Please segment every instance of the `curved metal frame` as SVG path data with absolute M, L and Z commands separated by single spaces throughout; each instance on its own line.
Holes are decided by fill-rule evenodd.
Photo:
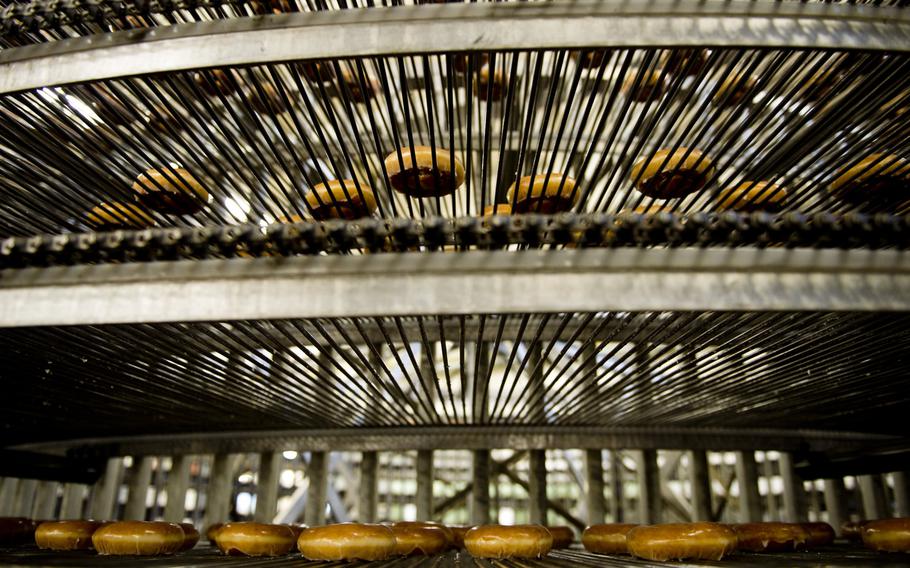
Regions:
M 910 51 L 910 12 L 898 9 L 825 4 L 730 2 L 695 0 L 663 0 L 644 3 L 604 1 L 543 4 L 495 4 L 404 7 L 291 14 L 181 25 L 92 36 L 7 50 L 0 53 L 0 93 L 126 76 L 218 66 L 309 59 L 493 49 L 578 48 L 605 45 L 620 47 L 665 46 L 785 47 L 823 49 L 857 49 Z

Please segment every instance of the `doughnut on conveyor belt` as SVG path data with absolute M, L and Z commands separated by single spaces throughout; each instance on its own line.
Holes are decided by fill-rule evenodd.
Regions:
M 66 567 L 102 566 L 109 568 L 117 567 L 180 568 L 219 566 L 242 568 L 287 566 L 333 568 L 337 566 L 372 566 L 390 568 L 541 568 L 653 566 L 686 566 L 690 567 L 722 566 L 811 567 L 817 568 L 870 566 L 879 567 L 910 567 L 910 555 L 879 554 L 856 547 L 838 546 L 812 553 L 736 555 L 719 562 L 660 563 L 634 559 L 628 556 L 607 556 L 590 554 L 580 549 L 575 549 L 551 553 L 547 558 L 539 560 L 488 561 L 475 559 L 464 553 L 451 553 L 439 556 L 405 558 L 373 563 L 340 563 L 306 562 L 298 555 L 266 559 L 242 558 L 226 558 L 208 547 L 199 546 L 192 552 L 173 557 L 131 559 L 127 558 L 98 557 L 88 553 L 48 553 L 33 549 L 14 551 L 0 551 L 0 565 L 21 566 Z

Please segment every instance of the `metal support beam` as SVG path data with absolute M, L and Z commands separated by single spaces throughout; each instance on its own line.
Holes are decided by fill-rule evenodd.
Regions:
M 549 500 L 547 502 L 548 509 L 552 511 L 578 530 L 582 531 L 586 526 L 584 522 L 574 516 L 568 509 L 557 502 Z M 514 472 L 501 464 L 497 463 L 493 469 L 495 474 L 500 474 L 506 476 L 509 480 L 518 485 L 527 491 L 531 490 L 528 483 L 522 479 Z
M 5 516 L 15 516 L 15 498 L 19 481 L 17 478 L 9 477 L 4 477 L 0 486 L 0 515 Z
M 311 527 L 325 524 L 325 514 L 327 499 L 329 469 L 328 456 L 326 452 L 317 452 L 311 452 L 309 464 L 306 472 L 308 480 L 307 499 L 306 507 L 304 511 L 304 523 Z
M 908 478 L 907 472 L 894 472 L 892 475 L 895 505 L 895 516 L 900 517 L 910 517 L 910 486 L 908 486 L 909 479 Z
M 619 523 L 624 522 L 624 493 L 623 470 L 621 460 L 621 451 L 617 450 L 610 450 L 610 485 L 611 489 L 610 510 L 612 522 Z
M 753 451 L 737 452 L 736 474 L 739 490 L 740 516 L 741 522 L 762 522 L 762 513 L 761 498 L 758 488 L 758 470 Z
M 544 383 L 543 379 L 544 371 L 542 357 L 542 346 L 540 342 L 532 342 L 528 344 L 527 357 L 527 363 L 525 369 L 529 383 L 527 391 L 531 401 L 531 407 L 530 414 L 531 420 L 537 423 L 544 423 L 546 418 L 546 405 Z
M 33 479 L 21 479 L 17 485 L 13 516 L 26 517 L 31 513 L 35 497 L 38 481 Z
M 547 480 L 546 457 L 546 450 L 531 450 L 529 458 L 529 480 L 528 478 L 529 519 L 530 523 L 547 525 Z
M 123 458 L 108 458 L 103 475 L 95 485 L 91 500 L 89 511 L 90 517 L 94 519 L 106 520 L 115 518 L 115 507 L 120 486 L 123 468 Z
M 42 481 L 38 483 L 35 500 L 30 517 L 37 520 L 50 519 L 53 517 L 56 507 L 58 482 L 49 481 Z
M 151 456 L 145 456 L 143 457 L 134 459 L 129 486 L 129 490 L 124 515 L 124 520 L 146 520 L 147 502 L 148 491 L 151 482 L 152 468 L 155 458 Z
M 796 474 L 792 457 L 790 453 L 784 452 L 780 454 L 779 465 L 783 483 L 783 498 L 784 516 L 783 521 L 788 522 L 804 522 L 808 521 L 806 502 L 806 497 L 803 485 L 803 480 Z
M 824 479 L 824 496 L 825 506 L 828 516 L 828 523 L 834 527 L 835 531 L 840 534 L 842 524 L 849 519 L 847 509 L 846 490 L 844 485 L 843 478 Z
M 858 476 L 857 480 L 860 490 L 862 500 L 864 515 L 865 519 L 879 519 L 889 516 L 882 476 L 878 474 L 868 475 Z
M 417 452 L 416 475 L 416 513 L 418 521 L 432 521 L 433 509 L 434 460 L 433 450 L 421 450 Z
M 703 450 L 695 450 L 690 452 L 689 458 L 690 462 L 690 478 L 692 502 L 693 521 L 710 521 L 712 515 L 710 471 L 707 456 L 707 452 Z
M 185 519 L 186 507 L 186 494 L 189 486 L 190 472 L 193 456 L 182 455 L 173 457 L 171 468 L 168 474 L 165 488 L 167 500 L 163 516 L 165 521 L 174 522 L 181 522 Z
M 492 351 L 489 342 L 474 343 L 474 356 L 478 362 L 476 374 L 474 372 L 475 368 L 470 357 L 467 360 L 467 374 L 471 380 L 471 396 L 473 397 L 472 406 L 474 422 L 478 424 L 486 424 L 489 417 L 489 407 L 490 403 L 488 395 L 489 384 L 487 378 L 489 374 L 489 364 Z
M 64 486 L 61 507 L 60 519 L 69 520 L 78 520 L 84 517 L 83 512 L 85 501 L 86 485 L 71 483 L 66 483 Z
M 767 491 L 765 497 L 765 505 L 764 510 L 767 511 L 767 520 L 771 522 L 776 522 L 780 520 L 780 509 L 777 498 L 772 488 L 772 479 L 774 475 L 773 464 L 768 457 L 768 453 L 766 451 L 762 465 L 762 475 L 765 479 Z
M 473 472 L 470 514 L 471 524 L 475 525 L 490 524 L 490 489 L 491 467 L 491 459 L 489 450 L 477 450 L 473 452 Z
M 646 524 L 655 524 L 661 522 L 662 510 L 662 496 L 660 486 L 660 471 L 657 461 L 657 450 L 650 449 L 641 451 L 637 457 L 637 470 L 639 490 L 639 522 Z
M 589 525 L 600 524 L 605 522 L 604 476 L 603 461 L 603 454 L 602 450 L 593 449 L 585 450 L 585 477 L 586 481 L 585 506 L 587 514 L 587 521 Z
M 264 523 L 273 523 L 277 512 L 277 503 L 279 480 L 282 457 L 281 451 L 262 452 L 259 457 L 259 468 L 257 482 L 257 494 L 254 521 Z
M 206 495 L 205 515 L 203 525 L 208 526 L 215 523 L 226 522 L 232 505 L 234 475 L 240 456 L 229 454 L 216 454 L 212 462 Z
M 362 452 L 360 471 L 359 496 L 358 509 L 360 522 L 371 523 L 376 521 L 378 484 L 378 454 L 374 451 Z

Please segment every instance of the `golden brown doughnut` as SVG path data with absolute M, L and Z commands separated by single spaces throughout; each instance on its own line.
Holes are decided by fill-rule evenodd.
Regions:
M 464 546 L 472 556 L 479 558 L 539 558 L 547 555 L 553 547 L 553 537 L 545 527 L 538 525 L 517 525 L 513 526 L 493 525 L 482 525 L 471 529 L 464 535 Z
M 390 527 L 374 524 L 344 523 L 306 529 L 300 536 L 297 543 L 298 549 L 304 557 L 310 560 L 334 561 L 343 560 L 355 560 L 376 561 L 388 559 L 395 553 L 396 545 L 395 535 Z
M 799 524 L 791 523 L 767 522 L 732 524 L 731 526 L 737 537 L 739 550 L 743 550 L 755 552 L 774 552 L 800 550 L 805 549 L 809 539 L 809 532 Z
M 150 169 L 138 176 L 132 187 L 140 203 L 148 208 L 165 214 L 188 215 L 196 213 L 203 209 L 208 202 L 209 194 L 189 171 L 183 168 L 162 167 Z
M 412 152 L 410 147 L 400 148 L 401 159 L 399 161 L 399 151 L 392 152 L 386 157 L 384 162 L 389 182 L 396 191 L 418 198 L 449 195 L 455 191 L 463 184 L 465 176 L 464 166 L 456 155 L 452 164 L 450 150 L 417 145 Z
M 756 78 L 752 75 L 745 77 L 741 71 L 737 73 L 731 73 L 723 82 L 715 93 L 712 99 L 713 104 L 720 106 L 733 106 L 741 103 L 753 94 L 753 90 L 757 82 Z
M 671 52 L 662 56 L 661 61 L 662 66 L 667 68 L 667 71 L 672 74 L 684 73 L 688 76 L 694 76 L 700 73 L 707 63 L 708 53 L 705 49 L 676 49 Z
M 285 524 L 292 532 L 294 536 L 294 543 L 296 548 L 296 542 L 302 532 L 308 528 L 306 524 L 293 523 Z
M 718 209 L 730 209 L 742 212 L 767 211 L 772 212 L 780 211 L 788 193 L 784 187 L 767 181 L 745 181 L 737 186 L 727 188 L 720 192 L 716 198 Z
M 510 204 L 499 203 L 501 204 L 488 205 L 484 208 L 483 212 L 483 216 L 486 217 L 497 215 L 512 215 L 512 208 Z
M 220 69 L 214 69 L 205 71 L 198 72 L 193 75 L 194 82 L 202 91 L 210 97 L 218 97 L 219 93 L 225 96 L 229 95 L 235 91 L 235 82 L 227 71 Z
M 650 158 L 642 158 L 633 165 L 631 176 L 640 192 L 650 197 L 661 199 L 667 199 L 683 197 L 704 187 L 709 179 L 714 175 L 714 169 L 711 161 L 700 150 L 681 147 L 671 153 L 671 149 L 660 149 Z
M 438 554 L 448 549 L 451 541 L 450 534 L 439 525 L 431 523 L 415 522 L 396 522 L 391 527 L 396 540 L 395 555 L 403 556 L 422 555 L 428 556 Z
M 870 521 L 858 521 L 860 522 L 847 521 L 842 524 L 841 529 L 841 536 L 845 539 L 854 542 L 858 542 L 862 540 L 862 528 Z
M 834 541 L 836 537 L 834 529 L 828 523 L 822 522 L 807 522 L 800 525 L 809 533 L 808 547 L 812 548 L 831 545 Z
M 552 545 L 552 549 L 562 549 L 569 548 L 575 540 L 575 533 L 569 526 L 548 526 L 546 527 L 553 539 Z
M 861 530 L 862 541 L 866 547 L 876 551 L 891 552 L 910 552 L 910 518 L 894 518 L 888 519 L 869 521 L 865 523 Z
M 622 87 L 622 92 L 633 101 L 643 103 L 658 99 L 666 91 L 666 83 L 662 76 L 661 72 L 656 70 L 645 72 L 641 78 L 640 82 L 636 85 L 636 81 L 638 78 L 638 72 L 634 70 L 630 70 L 627 75 Z
M 358 187 L 354 180 L 332 180 L 325 184 L 316 185 L 313 190 L 305 195 L 306 202 L 312 209 L 312 215 L 317 220 L 340 219 L 352 220 L 370 216 L 378 207 L 372 189 L 367 185 L 361 183 Z
M 895 155 L 875 153 L 868 156 L 855 165 L 842 168 L 839 172 L 839 176 L 831 183 L 830 189 L 835 196 L 844 201 L 855 204 L 869 203 L 873 205 L 891 206 L 910 200 L 910 162 Z
M 0 517 L 0 544 L 10 545 L 21 544 L 31 541 L 30 536 L 34 531 L 33 525 L 29 519 L 22 517 Z
M 152 556 L 173 554 L 179 551 L 184 544 L 186 538 L 180 524 L 164 522 L 124 521 L 107 524 L 98 528 L 92 535 L 92 542 L 95 549 L 99 554 L 108 555 Z
M 581 50 L 574 50 L 570 52 L 570 57 L 577 63 L 575 64 L 584 69 L 590 69 L 602 67 L 604 61 L 609 57 L 611 50 L 605 49 L 589 49 L 584 52 L 583 56 Z
M 111 203 L 103 203 L 89 210 L 86 214 L 86 219 L 93 229 L 100 231 L 131 230 L 141 230 L 155 225 L 154 219 L 138 205 L 130 203 L 113 202 Z
M 40 524 L 35 531 L 35 542 L 39 548 L 59 551 L 72 550 L 82 550 L 92 548 L 92 534 L 105 523 L 98 521 L 71 520 L 69 521 L 53 521 Z
M 498 70 L 491 71 L 488 65 L 484 65 L 476 75 L 473 84 L 474 95 L 481 101 L 490 101 L 495 102 L 499 101 L 504 97 L 506 89 L 506 79 L 503 73 Z
M 617 523 L 610 524 L 602 524 L 590 526 L 583 531 L 582 542 L 585 549 L 591 552 L 603 554 L 628 554 L 627 535 L 630 530 L 639 525 L 635 524 Z
M 199 532 L 192 523 L 179 523 L 184 532 L 184 542 L 180 549 L 180 552 L 190 550 L 195 547 L 200 539 L 200 534 Z
M 561 173 L 552 172 L 548 174 L 540 174 L 522 177 L 517 184 L 513 183 L 508 190 L 508 199 L 515 214 L 531 213 L 553 214 L 570 210 L 577 202 L 581 194 L 576 188 L 575 180 Z
M 466 533 L 473 527 L 471 526 L 454 526 L 450 527 L 453 536 L 451 547 L 455 549 L 460 549 L 464 548 L 464 538 Z
M 221 529 L 224 525 L 224 523 L 215 523 L 210 525 L 206 530 L 205 534 L 206 538 L 211 545 L 215 545 L 217 540 L 217 536 Z
M 250 522 L 226 523 L 217 533 L 216 540 L 217 547 L 224 553 L 233 556 L 281 556 L 290 553 L 294 546 L 294 533 L 288 526 Z
M 630 554 L 648 560 L 660 561 L 692 559 L 719 560 L 736 550 L 737 540 L 736 533 L 729 527 L 718 523 L 698 522 L 696 523 L 687 523 L 641 526 L 631 529 L 627 535 L 627 542 Z

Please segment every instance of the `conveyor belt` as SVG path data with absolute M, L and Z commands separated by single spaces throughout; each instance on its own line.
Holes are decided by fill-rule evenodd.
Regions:
M 608 556 L 591 554 L 579 549 L 553 552 L 543 560 L 504 560 L 492 561 L 475 559 L 464 553 L 454 553 L 430 558 L 414 557 L 374 563 L 340 563 L 308 562 L 297 555 L 267 559 L 239 558 L 225 557 L 208 547 L 201 546 L 192 552 L 169 558 L 131 558 L 100 557 L 91 553 L 54 553 L 29 550 L 0 552 L 0 561 L 3 565 L 57 568 L 81 567 L 129 568 L 136 567 L 159 568 L 188 568 L 218 566 L 227 566 L 236 568 L 299 567 L 372 566 L 378 568 L 555 568 L 584 567 L 588 568 L 685 566 L 690 568 L 719 566 L 734 567 L 803 568 L 858 568 L 863 567 L 894 568 L 910 566 L 910 556 L 899 554 L 881 554 L 845 545 L 828 548 L 817 552 L 770 554 L 738 554 L 717 562 L 654 563 L 626 556 Z

